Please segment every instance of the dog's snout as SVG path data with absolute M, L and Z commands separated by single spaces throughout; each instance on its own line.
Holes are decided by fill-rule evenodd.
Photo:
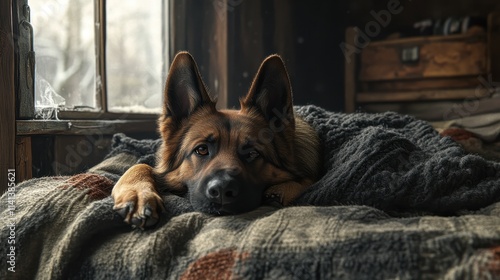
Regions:
M 226 168 L 227 174 L 230 176 L 235 177 L 239 175 L 242 171 L 240 167 L 233 166 L 233 167 Z
M 239 190 L 238 185 L 235 179 L 231 178 L 214 178 L 208 182 L 206 191 L 206 195 L 209 200 L 216 203 L 225 204 L 231 203 L 238 196 Z

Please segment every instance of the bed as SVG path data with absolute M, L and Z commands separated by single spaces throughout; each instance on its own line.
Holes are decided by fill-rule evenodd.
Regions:
M 15 273 L 8 269 L 11 264 L 3 262 L 0 278 L 37 279 L 334 279 L 500 279 L 500 163 L 466 152 L 449 137 L 442 137 L 426 122 L 394 113 L 368 114 L 345 114 L 329 112 L 313 105 L 295 108 L 317 131 L 321 138 L 324 158 L 323 176 L 290 207 L 282 208 L 272 205 L 264 205 L 253 211 L 238 215 L 217 217 L 193 211 L 185 198 L 164 193 L 166 211 L 162 214 L 159 224 L 148 230 L 133 229 L 112 211 L 113 201 L 109 195 L 114 183 L 127 168 L 136 163 L 154 164 L 154 155 L 160 140 L 136 140 L 121 134 L 114 135 L 112 151 L 103 162 L 84 173 L 71 176 L 37 178 L 18 184 L 15 189 L 15 208 L 2 207 L 2 216 L 6 222 L 15 221 L 14 227 L 2 226 L 0 254 L 4 256 L 14 253 Z M 2 205 L 7 205 L 13 198 L 6 193 L 2 197 Z M 11 246 L 6 242 L 13 234 L 15 243 Z

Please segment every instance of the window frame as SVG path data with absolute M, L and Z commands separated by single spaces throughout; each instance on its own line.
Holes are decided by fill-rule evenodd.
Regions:
M 57 119 L 51 119 L 50 122 L 60 122 L 80 120 L 108 121 L 113 120 L 132 120 L 131 125 L 137 124 L 136 120 L 143 120 L 142 124 L 148 120 L 152 122 L 158 118 L 158 114 L 152 113 L 120 112 L 110 112 L 108 108 L 107 76 L 106 69 L 106 0 L 93 0 L 94 4 L 94 35 L 96 54 L 96 62 L 95 77 L 100 77 L 95 82 L 95 92 L 90 94 L 96 94 L 96 106 L 94 110 L 58 110 L 57 115 Z M 18 119 L 23 120 L 17 122 L 21 134 L 25 131 L 33 129 L 33 125 L 38 125 L 40 119 L 35 119 L 34 92 L 34 87 L 31 87 L 30 92 L 22 91 L 18 91 L 18 100 L 20 101 L 18 105 Z M 162 19 L 163 49 L 168 41 L 168 29 L 165 25 L 165 13 L 168 6 L 168 0 L 162 0 Z M 29 10 L 27 0 L 13 1 L 19 14 L 23 16 L 23 10 Z M 21 30 L 21 24 L 19 24 L 19 41 L 26 40 L 25 37 L 30 37 L 31 43 L 33 43 L 33 33 L 27 35 L 25 30 Z M 20 49 L 19 53 L 20 61 L 28 55 L 26 50 Z M 29 11 L 25 18 L 18 21 L 20 22 L 30 22 Z M 33 85 L 36 73 L 32 70 L 32 77 L 25 77 L 32 80 Z M 21 69 L 25 67 L 26 63 L 20 62 L 18 66 Z M 39 133 L 44 133 L 44 128 L 40 126 Z M 124 126 L 125 131 L 120 132 L 128 132 L 127 127 Z M 22 73 L 28 70 L 24 69 L 19 71 Z M 33 45 L 30 45 L 31 51 L 33 51 Z M 131 131 L 138 131 L 137 127 Z M 145 131 L 151 131 L 149 127 Z M 35 122 L 30 123 L 31 119 Z M 14 25 L 18 24 L 14 21 Z
M 166 80 L 168 70 L 167 66 L 178 50 L 189 50 L 196 58 L 205 79 L 209 81 L 209 88 L 215 89 L 218 94 L 217 99 L 217 108 L 226 108 L 228 104 L 228 61 L 227 34 L 228 30 L 227 21 L 231 6 L 226 0 L 219 0 L 215 2 L 201 1 L 178 1 L 162 0 L 162 14 L 163 54 L 169 53 L 166 57 L 163 76 Z M 56 119 L 48 120 L 53 124 L 59 122 L 64 123 L 67 128 L 63 130 L 51 129 L 40 120 L 34 118 L 35 111 L 34 104 L 34 87 L 27 95 L 19 87 L 15 89 L 16 102 L 16 135 L 91 134 L 85 132 L 85 124 L 89 121 L 94 121 L 93 126 L 101 122 L 103 126 L 130 120 L 130 126 L 120 126 L 120 132 L 126 133 L 130 131 L 135 133 L 142 132 L 151 133 L 157 130 L 156 122 L 160 113 L 109 112 L 107 107 L 106 84 L 106 60 L 105 56 L 106 48 L 106 16 L 106 0 L 93 0 L 97 25 L 95 33 L 99 35 L 95 37 L 99 58 L 96 64 L 96 76 L 100 75 L 100 85 L 96 85 L 96 90 L 99 90 L 100 96 L 99 100 L 101 108 L 95 111 L 85 110 L 59 110 Z M 27 64 L 19 62 L 19 58 L 15 64 L 15 72 L 16 85 L 25 83 L 26 76 L 22 77 L 19 73 L 26 70 L 19 70 Z M 29 39 L 29 34 L 16 33 L 16 29 L 19 25 L 20 21 L 13 15 L 12 23 L 14 31 L 14 40 Z M 12 6 L 12 13 L 22 13 L 23 6 L 28 4 L 26 0 L 9 0 Z M 199 8 L 196 13 L 204 19 L 195 23 L 188 17 L 179 17 L 180 13 L 186 15 L 193 12 L 194 7 Z M 15 44 L 16 54 L 21 57 L 26 55 Z M 215 48 L 207 57 L 205 52 L 210 47 Z M 34 73 L 31 77 L 34 84 Z M 214 35 L 218 39 L 214 43 Z M 211 84 L 214 80 L 218 85 Z M 26 106 L 27 101 L 32 106 Z M 26 20 L 29 20 L 29 12 Z M 22 115 L 19 111 L 25 111 Z M 61 128 L 60 124 L 55 127 Z M 165 18 L 167 12 L 169 16 Z M 172 14 L 176 14 L 175 18 Z

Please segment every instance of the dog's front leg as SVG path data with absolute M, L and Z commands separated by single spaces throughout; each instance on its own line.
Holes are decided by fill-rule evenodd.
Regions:
M 265 192 L 265 199 L 272 202 L 277 202 L 283 206 L 288 206 L 300 196 L 312 183 L 312 181 L 306 179 L 300 182 L 291 181 L 275 185 L 268 188 Z
M 137 164 L 128 169 L 117 182 L 113 188 L 112 195 L 114 202 L 114 210 L 123 217 L 125 222 L 142 229 L 153 225 L 157 223 L 159 219 L 159 212 L 164 209 L 163 202 L 156 189 L 152 166 L 144 164 Z

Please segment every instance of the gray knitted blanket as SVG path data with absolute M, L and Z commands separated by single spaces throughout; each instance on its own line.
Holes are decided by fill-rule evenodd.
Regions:
M 7 207 L 13 198 L 7 193 L 1 197 L 3 225 L 0 234 L 0 255 L 6 258 L 0 271 L 0 279 L 315 279 L 347 278 L 352 279 L 498 279 L 500 275 L 500 164 L 465 154 L 459 146 L 447 138 L 441 138 L 427 123 L 396 114 L 336 114 L 312 106 L 296 108 L 298 112 L 317 129 L 323 143 L 325 160 L 323 176 L 310 190 L 296 201 L 297 206 L 280 209 L 264 206 L 252 212 L 234 216 L 216 217 L 192 211 L 186 198 L 164 195 L 166 211 L 156 227 L 147 231 L 133 230 L 111 211 L 113 203 L 109 193 L 115 181 L 128 167 L 137 162 L 154 163 L 154 152 L 160 142 L 151 140 L 139 141 L 116 134 L 112 153 L 103 162 L 86 173 L 68 177 L 34 178 L 15 187 L 14 208 Z

